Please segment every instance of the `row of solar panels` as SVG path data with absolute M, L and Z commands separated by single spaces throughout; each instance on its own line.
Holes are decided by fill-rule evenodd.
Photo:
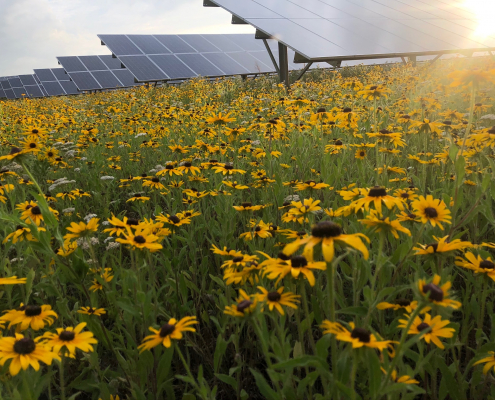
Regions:
M 211 78 L 226 76 L 275 73 L 275 67 L 263 41 L 256 39 L 253 35 L 239 34 L 212 34 L 208 35 L 99 35 L 102 45 L 106 45 L 113 55 L 56 57 L 62 68 L 46 69 L 34 69 L 35 74 L 6 77 L 0 77 L 0 98 L 16 99 L 26 97 L 32 98 L 50 96 L 71 95 L 86 91 L 131 87 L 145 82 L 172 81 L 181 81 L 199 76 Z M 401 58 L 387 58 L 379 60 L 344 61 L 340 66 L 363 64 L 367 65 L 400 62 Z M 266 42 L 275 60 L 278 60 L 278 46 L 276 41 L 268 39 Z M 303 68 L 305 64 L 296 64 L 289 61 L 289 69 L 296 70 Z M 315 63 L 310 68 L 329 68 L 327 63 Z M 295 53 L 289 49 L 289 60 L 293 60 Z

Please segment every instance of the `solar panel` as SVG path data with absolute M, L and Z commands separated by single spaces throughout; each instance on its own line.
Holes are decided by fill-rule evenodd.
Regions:
M 35 85 L 25 85 L 24 87 L 29 97 L 34 98 L 44 97 L 44 95 L 40 88 L 37 84 Z
M 48 96 L 54 96 L 65 95 L 66 93 L 61 85 L 61 83 L 57 81 L 54 81 L 50 82 L 42 82 L 42 85 L 45 90 L 46 91 Z
M 10 77 L 9 79 L 8 77 L 8 82 L 9 82 L 12 88 L 23 88 L 23 85 L 19 77 Z
M 56 81 L 57 79 L 53 73 L 51 69 L 34 69 L 34 71 L 36 75 L 41 82 L 48 81 Z
M 19 79 L 20 79 L 23 86 L 30 85 L 37 85 L 37 83 L 33 75 L 19 75 Z
M 110 89 L 118 87 L 122 87 L 135 86 L 134 82 L 131 83 L 127 78 L 125 82 L 120 81 L 118 77 L 114 72 L 122 70 L 122 64 L 121 60 L 115 59 L 110 55 L 102 56 L 93 55 L 95 56 L 82 56 L 56 57 L 62 66 L 61 70 L 67 71 L 67 79 L 71 79 L 79 91 Z
M 264 0 L 209 0 L 206 5 L 213 5 L 219 6 L 230 12 L 239 21 L 250 24 L 258 30 L 258 36 L 263 35 L 274 38 L 296 52 L 295 61 L 299 62 L 314 61 L 351 60 L 382 58 L 393 58 L 411 55 L 416 56 L 458 52 L 462 50 L 483 51 L 495 49 L 495 37 L 482 37 L 473 35 L 477 22 L 475 15 L 461 2 L 454 2 L 445 0 Z
M 10 99 L 16 99 L 16 97 L 12 89 L 5 89 L 4 91 L 7 98 Z
M 79 94 L 79 92 L 76 86 L 73 81 L 67 80 L 69 81 L 60 81 L 60 84 L 65 92 L 69 95 L 74 94 Z
M 3 89 L 0 89 L 0 99 L 6 98 L 6 97 L 5 93 Z
M 11 89 L 11 86 L 8 80 L 5 79 L 5 80 L 0 81 L 0 83 L 3 89 Z
M 12 89 L 14 93 L 15 98 L 18 99 L 27 98 L 28 96 L 27 92 L 24 87 L 16 87 Z
M 209 77 L 216 77 L 242 74 L 274 73 L 275 68 L 262 41 L 256 40 L 252 35 L 240 34 L 228 34 L 194 35 L 120 35 L 126 38 L 120 38 L 116 35 L 98 35 L 101 40 L 133 75 L 140 82 L 183 80 L 198 76 Z M 278 50 L 278 44 L 272 40 L 268 40 L 271 48 Z M 291 69 L 298 69 L 303 66 L 290 63 Z

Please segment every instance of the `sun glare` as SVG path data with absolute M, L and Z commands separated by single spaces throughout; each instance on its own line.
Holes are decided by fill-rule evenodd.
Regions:
M 478 24 L 475 30 L 474 35 L 484 37 L 489 36 L 495 34 L 495 24 L 493 24 L 493 17 L 495 14 L 495 1 L 489 0 L 464 0 L 464 6 L 476 15 L 476 20 Z

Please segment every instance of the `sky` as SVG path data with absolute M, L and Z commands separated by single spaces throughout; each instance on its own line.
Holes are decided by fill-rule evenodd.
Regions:
M 52 68 L 59 67 L 56 56 L 93 55 L 110 54 L 106 47 L 101 44 L 96 34 L 169 34 L 192 33 L 254 33 L 254 29 L 248 25 L 231 25 L 231 14 L 220 8 L 203 7 L 203 0 L 0 0 L 0 76 L 32 74 L 34 68 Z

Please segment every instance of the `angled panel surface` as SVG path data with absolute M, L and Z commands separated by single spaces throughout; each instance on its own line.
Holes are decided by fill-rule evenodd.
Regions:
M 29 96 L 29 97 L 33 98 L 44 97 L 44 95 L 38 85 L 25 85 L 24 87 Z
M 2 99 L 6 98 L 6 97 L 5 93 L 3 89 L 0 89 L 0 99 Z
M 247 74 L 250 72 L 242 66 L 231 58 L 225 53 L 205 53 L 204 56 L 206 58 L 217 67 L 222 69 L 225 73 L 229 75 Z
M 143 55 L 141 56 L 120 56 L 119 58 L 125 66 L 126 68 L 130 70 L 135 77 L 140 81 L 157 81 L 169 79 L 169 77 L 153 63 L 150 59 Z
M 21 80 L 22 85 L 26 86 L 27 85 L 35 85 L 37 84 L 35 80 L 33 75 L 19 75 L 19 79 Z
M 125 87 L 128 87 L 138 85 L 140 85 L 134 82 L 134 77 L 132 74 L 128 69 L 122 68 L 123 69 L 118 69 L 112 70 L 113 73 Z
M 122 66 L 120 60 L 110 55 L 100 55 L 99 57 L 104 64 L 105 64 L 107 68 L 111 70 L 116 69 L 122 69 Z
M 151 35 L 126 35 L 144 54 L 170 54 L 170 51 L 164 46 L 155 38 Z
M 69 81 L 70 79 L 69 75 L 67 74 L 63 68 L 55 68 L 57 69 L 52 69 L 51 71 L 58 81 Z
M 5 89 L 4 92 L 5 92 L 5 96 L 9 99 L 16 99 L 16 97 L 12 89 Z
M 8 78 L 8 82 L 9 82 L 12 88 L 23 88 L 23 85 L 21 81 L 18 77 L 11 77 L 13 78 Z
M 177 35 L 198 52 L 202 53 L 205 52 L 217 52 L 222 51 L 210 42 L 200 35 Z
M 61 81 L 60 84 L 65 92 L 69 95 L 72 94 L 78 94 L 80 93 L 77 88 L 74 82 L 72 81 Z
M 97 35 L 103 43 L 111 49 L 112 53 L 117 56 L 126 55 L 138 55 L 143 53 L 124 35 Z
M 193 48 L 178 36 L 176 35 L 154 35 L 154 37 L 168 49 L 173 53 L 190 53 L 195 52 L 195 49 Z
M 48 81 L 55 81 L 57 80 L 53 73 L 52 73 L 51 69 L 34 69 L 34 71 L 36 75 L 41 82 Z
M 14 94 L 17 99 L 28 98 L 28 95 L 24 87 L 15 87 L 11 90 L 13 90 Z
M 78 57 L 74 56 L 70 56 L 66 57 L 56 57 L 59 62 L 63 67 L 65 71 L 69 73 L 72 72 L 87 71 L 87 69 L 84 65 L 79 59 Z
M 204 77 L 209 76 L 219 76 L 226 75 L 226 73 L 216 67 L 210 62 L 206 59 L 200 54 L 180 54 L 176 56 L 182 61 L 192 70 L 199 75 Z
M 89 71 L 103 70 L 107 69 L 106 65 L 102 62 L 98 56 L 78 56 L 79 59 L 84 65 L 87 69 Z M 83 71 L 85 70 L 80 70 Z
M 103 89 L 104 88 L 109 88 L 122 87 L 123 85 L 112 73 L 111 71 L 93 71 L 92 74 L 93 76 Z
M 70 74 L 72 80 L 75 84 L 79 90 L 96 90 L 102 88 L 95 79 L 90 72 L 74 72 Z
M 149 58 L 169 77 L 176 79 L 185 79 L 195 77 L 199 75 L 191 70 L 184 62 L 179 59 L 174 55 L 170 54 L 171 55 L 153 55 Z
M 43 87 L 49 96 L 55 96 L 64 95 L 66 94 L 60 83 L 56 81 L 52 82 L 42 82 Z

